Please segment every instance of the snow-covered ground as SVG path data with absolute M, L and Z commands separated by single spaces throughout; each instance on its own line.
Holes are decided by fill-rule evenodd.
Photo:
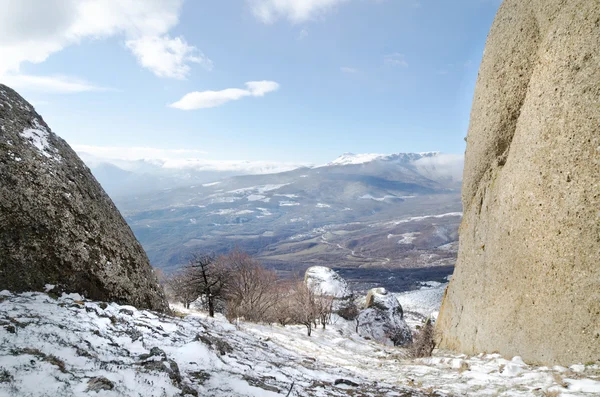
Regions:
M 431 317 L 436 320 L 440 307 L 444 292 L 448 284 L 431 281 L 422 284 L 421 289 L 394 294 L 401 305 L 403 309 L 406 323 L 414 329 L 417 325 L 421 325 L 427 318 Z
M 325 330 L 316 329 L 310 339 L 301 325 L 285 327 L 244 323 L 234 326 L 222 318 L 209 319 L 202 313 L 187 311 L 186 316 L 164 316 L 126 306 L 86 301 L 76 294 L 55 298 L 42 293 L 11 294 L 3 291 L 0 296 L 0 396 L 175 396 L 186 395 L 209 396 L 286 396 L 291 387 L 291 396 L 543 396 L 555 390 L 562 396 L 590 396 L 600 394 L 600 367 L 596 365 L 575 365 L 568 368 L 556 367 L 552 368 L 528 366 L 518 358 L 507 360 L 495 355 L 464 356 L 438 352 L 431 358 L 410 360 L 403 349 L 379 345 L 354 333 L 354 323 L 338 319 Z

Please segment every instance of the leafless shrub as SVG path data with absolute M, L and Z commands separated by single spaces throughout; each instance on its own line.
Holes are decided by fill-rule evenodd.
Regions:
M 329 295 L 324 294 L 318 290 L 314 290 L 315 296 L 315 302 L 316 308 L 317 318 L 323 329 L 326 329 L 326 325 L 331 323 L 331 317 L 333 310 L 334 297 Z
M 275 272 L 265 269 L 261 264 L 246 253 L 235 249 L 233 252 L 218 259 L 222 267 L 228 268 L 228 279 L 224 289 L 224 296 L 227 302 L 227 315 L 228 319 L 243 318 L 247 321 L 256 322 L 264 322 L 269 320 L 278 301 L 279 293 L 277 286 L 277 276 Z
M 358 316 L 360 312 L 356 304 L 353 299 L 350 299 L 342 305 L 337 311 L 337 314 L 344 319 L 350 321 L 355 320 Z
M 319 313 L 315 302 L 316 296 L 315 292 L 302 281 L 296 281 L 294 291 L 292 297 L 293 301 L 292 310 L 292 317 L 295 323 L 303 325 L 307 328 L 307 335 L 311 337 L 313 326 Z
M 293 323 L 304 325 L 307 329 L 307 335 L 311 336 L 313 329 L 319 324 L 325 329 L 326 325 L 330 323 L 334 299 L 335 298 L 322 293 L 317 289 L 307 286 L 302 280 L 296 280 L 290 284 L 290 288 L 287 298 L 289 302 L 288 306 L 290 314 L 290 318 Z
M 190 304 L 200 297 L 200 293 L 193 281 L 193 275 L 189 268 L 185 268 L 166 277 L 165 285 L 165 289 L 169 299 L 175 301 L 181 302 L 187 310 L 189 308 Z
M 414 338 L 413 343 L 409 347 L 409 352 L 411 357 L 415 358 L 426 357 L 430 357 L 435 346 L 434 333 L 434 328 L 430 318 L 428 319 L 422 327 Z
M 272 308 L 269 317 L 270 322 L 275 322 L 283 326 L 293 323 L 295 321 L 294 314 L 294 297 L 293 297 L 295 286 L 295 280 L 279 280 L 276 285 L 276 300 L 275 304 Z

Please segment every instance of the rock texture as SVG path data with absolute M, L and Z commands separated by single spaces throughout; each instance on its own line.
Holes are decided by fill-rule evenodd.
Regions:
M 163 292 L 142 248 L 112 202 L 76 154 L 65 141 L 54 134 L 30 104 L 9 87 L 0 84 L 0 288 L 13 291 L 44 290 L 46 284 L 55 284 L 58 291 L 77 292 L 91 299 L 110 301 L 161 311 L 168 308 Z
M 305 282 L 308 287 L 313 289 L 320 294 L 331 296 L 338 299 L 348 299 L 352 297 L 352 293 L 346 281 L 337 273 L 333 270 L 329 268 L 321 266 L 312 266 L 307 269 L 305 273 Z
M 412 332 L 403 317 L 403 311 L 401 306 L 397 299 L 384 288 L 374 288 L 368 291 L 365 309 L 361 310 L 357 319 L 358 324 L 357 331 L 359 335 L 369 338 L 386 345 L 403 346 L 410 344 L 412 341 Z
M 596 0 L 504 0 L 490 32 L 476 87 L 468 137 L 463 184 L 464 219 L 461 226 L 458 264 L 445 297 L 437 324 L 441 347 L 472 353 L 497 351 L 506 356 L 519 355 L 529 362 L 564 364 L 600 360 L 600 2 Z

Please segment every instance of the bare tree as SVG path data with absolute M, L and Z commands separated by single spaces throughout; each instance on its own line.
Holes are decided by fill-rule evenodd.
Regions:
M 292 309 L 294 321 L 307 327 L 307 335 L 311 336 L 313 325 L 319 314 L 316 302 L 316 296 L 315 291 L 310 288 L 302 281 L 298 281 L 295 285 L 293 296 L 293 300 L 294 304 Z
M 210 316 L 214 317 L 216 301 L 223 296 L 224 288 L 228 279 L 228 269 L 223 266 L 213 255 L 198 254 L 194 254 L 186 267 L 186 273 L 188 281 L 192 286 L 205 301 Z
M 321 291 L 317 289 L 313 291 L 315 295 L 315 310 L 317 314 L 317 317 L 323 329 L 326 329 L 326 324 L 329 324 L 331 321 L 331 317 L 333 310 L 334 297 L 330 295 L 325 294 Z
M 358 316 L 360 312 L 354 300 L 354 295 L 349 298 L 344 300 L 340 306 L 336 313 L 345 320 L 350 321 L 354 320 Z
M 293 308 L 294 304 L 293 300 L 294 288 L 294 281 L 290 280 L 279 280 L 276 284 L 273 298 L 275 299 L 275 303 L 271 310 L 271 312 L 268 317 L 270 322 L 276 322 L 283 326 L 294 322 L 294 317 Z
M 227 314 L 230 319 L 241 317 L 248 321 L 259 322 L 268 320 L 278 300 L 277 277 L 275 272 L 265 269 L 261 264 L 246 253 L 237 249 L 227 255 L 219 258 L 220 266 L 228 268 L 228 279 L 224 290 L 224 294 L 227 300 Z
M 189 309 L 191 303 L 195 301 L 201 295 L 194 283 L 192 273 L 187 267 L 166 277 L 166 289 L 168 294 L 173 297 L 173 299 L 182 303 L 186 309 Z

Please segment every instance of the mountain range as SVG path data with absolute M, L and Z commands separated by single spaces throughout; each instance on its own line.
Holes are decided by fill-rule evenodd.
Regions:
M 202 183 L 191 183 L 200 179 L 201 171 L 190 172 L 189 168 L 168 174 L 146 172 L 141 174 L 105 164 L 91 168 L 103 185 L 125 184 L 131 178 L 141 184 L 144 177 L 149 185 L 145 191 L 132 190 L 131 194 L 114 195 L 115 202 L 147 252 L 153 265 L 168 270 L 184 265 L 192 252 L 225 252 L 236 247 L 247 251 L 265 263 L 281 271 L 299 272 L 312 264 L 343 268 L 410 268 L 453 265 L 456 254 L 457 230 L 461 218 L 460 181 L 461 157 L 429 152 L 386 155 L 365 154 L 357 155 L 347 153 L 324 165 L 297 168 L 289 171 L 265 174 L 228 176 Z M 165 183 L 173 187 L 162 188 Z

